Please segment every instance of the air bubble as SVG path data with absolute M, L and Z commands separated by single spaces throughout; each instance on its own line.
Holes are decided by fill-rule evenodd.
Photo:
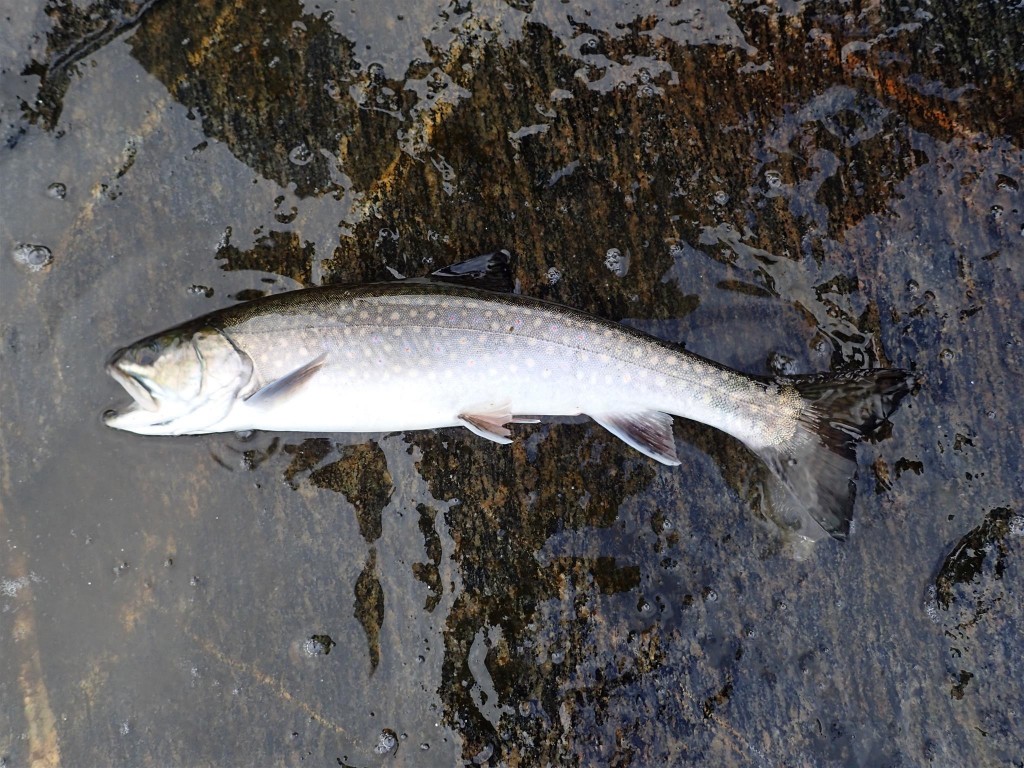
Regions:
M 23 243 L 19 243 L 15 248 L 12 255 L 15 262 L 32 272 L 38 272 L 46 270 L 51 265 L 53 258 L 51 250 L 47 246 Z
M 58 182 L 53 182 L 47 188 L 47 194 L 54 199 L 62 200 L 66 199 L 67 189 L 65 184 Z
M 555 267 L 552 267 L 547 270 L 547 280 L 550 285 L 555 285 L 561 280 L 562 276 L 562 272 Z
M 783 185 L 782 177 L 780 172 L 775 170 L 769 170 L 764 173 L 765 182 L 769 188 L 775 190 L 780 189 Z
M 294 164 L 300 166 L 308 165 L 313 160 L 313 153 L 305 143 L 302 143 L 293 148 L 288 155 L 289 161 Z
M 727 204 L 730 198 L 730 196 L 723 190 L 719 190 L 714 193 L 713 198 L 714 202 L 718 205 L 723 206 Z

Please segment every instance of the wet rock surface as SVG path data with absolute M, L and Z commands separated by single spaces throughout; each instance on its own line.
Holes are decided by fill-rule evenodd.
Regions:
M 1024 255 L 1024 12 L 1008 3 L 627 3 L 244 3 L 151 1 L 55 4 L 9 11 L 0 38 L 0 394 L 0 755 L 7 764 L 654 765 L 1024 765 L 1021 517 Z M 680 468 L 657 466 L 585 419 L 514 426 L 515 444 L 498 447 L 461 430 L 384 435 L 267 435 L 146 438 L 105 429 L 99 416 L 124 398 L 102 364 L 123 343 L 234 301 L 305 285 L 412 277 L 498 246 L 513 250 L 519 290 L 625 322 L 752 374 L 894 365 L 914 370 L 921 386 L 861 453 L 855 525 L 848 542 L 822 541 L 798 560 L 763 503 L 763 469 L 741 445 L 704 426 L 676 421 Z

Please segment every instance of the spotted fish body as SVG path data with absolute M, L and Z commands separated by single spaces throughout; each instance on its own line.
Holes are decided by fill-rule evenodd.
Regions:
M 875 371 L 856 376 L 766 380 L 744 375 L 648 335 L 564 306 L 447 282 L 400 281 L 357 287 L 328 286 L 275 295 L 212 313 L 117 352 L 108 368 L 136 399 L 136 408 L 108 417 L 109 425 L 145 434 L 193 434 L 247 430 L 322 432 L 382 432 L 462 426 L 496 442 L 510 442 L 509 422 L 533 421 L 536 416 L 587 415 L 648 456 L 669 465 L 678 464 L 670 415 L 701 421 L 739 439 L 766 462 L 792 496 L 836 537 L 845 536 L 852 507 L 855 440 L 884 416 L 907 389 L 903 372 Z

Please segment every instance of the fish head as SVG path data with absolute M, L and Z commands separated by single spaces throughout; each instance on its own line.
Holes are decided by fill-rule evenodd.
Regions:
M 143 339 L 114 353 L 107 364 L 107 372 L 133 397 L 133 403 L 124 410 L 107 414 L 105 421 L 108 426 L 147 435 L 172 435 L 209 432 L 230 410 L 240 392 L 251 383 L 253 372 L 252 360 L 239 350 L 217 329 L 209 327 L 175 329 Z

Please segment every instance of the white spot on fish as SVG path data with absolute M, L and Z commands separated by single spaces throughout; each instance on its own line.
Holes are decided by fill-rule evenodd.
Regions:
M 402 335 L 404 330 L 400 328 L 396 328 L 393 332 L 393 336 L 398 337 Z
M 399 320 L 400 316 L 399 312 L 397 311 L 392 311 L 389 316 L 391 321 L 395 321 Z
M 609 362 L 610 358 L 608 354 L 601 353 L 598 357 L 598 358 L 600 362 L 605 364 Z
M 660 387 L 664 387 L 666 383 L 665 377 L 660 375 L 655 378 L 655 384 Z
M 538 343 L 536 338 L 532 337 L 531 337 L 527 339 L 527 342 L 528 346 L 534 346 Z
M 531 369 L 535 367 L 535 360 L 532 358 L 528 358 L 525 360 L 525 364 L 528 369 Z
M 364 310 L 362 310 L 359 314 L 360 319 L 365 320 L 369 319 L 370 316 L 368 311 Z
M 535 327 L 540 327 L 543 323 L 543 319 L 539 317 L 535 319 L 534 318 L 533 325 Z

